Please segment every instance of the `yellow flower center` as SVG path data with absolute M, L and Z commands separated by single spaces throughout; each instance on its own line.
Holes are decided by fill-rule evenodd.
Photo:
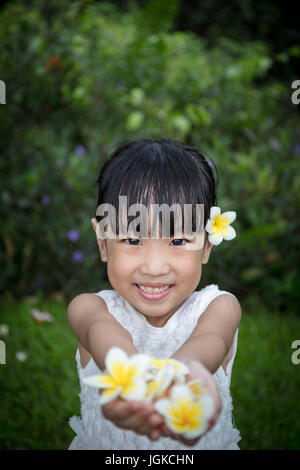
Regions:
M 212 221 L 212 229 L 214 233 L 226 232 L 227 230 L 225 226 L 228 225 L 229 222 L 227 217 L 223 215 L 216 215 Z
M 169 411 L 169 414 L 175 429 L 179 432 L 196 429 L 199 425 L 203 418 L 203 412 L 202 408 L 199 404 L 183 399 L 178 399 L 178 401 L 173 405 Z
M 117 386 L 121 386 L 124 387 L 130 383 L 135 376 L 137 376 L 137 371 L 135 366 L 126 367 L 124 364 L 116 363 L 113 368 L 113 377 L 115 382 Z

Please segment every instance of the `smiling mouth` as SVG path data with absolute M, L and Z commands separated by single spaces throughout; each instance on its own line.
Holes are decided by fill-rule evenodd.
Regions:
M 149 300 L 158 300 L 164 297 L 170 292 L 174 285 L 175 284 L 166 285 L 162 287 L 151 288 L 149 287 L 144 287 L 143 285 L 135 284 L 136 287 L 141 296 Z

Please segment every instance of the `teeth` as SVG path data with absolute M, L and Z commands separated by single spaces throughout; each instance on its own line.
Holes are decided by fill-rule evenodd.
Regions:
M 143 287 L 145 286 L 139 285 L 137 286 L 143 291 L 149 293 L 158 293 L 166 291 L 170 286 L 169 285 L 159 288 Z

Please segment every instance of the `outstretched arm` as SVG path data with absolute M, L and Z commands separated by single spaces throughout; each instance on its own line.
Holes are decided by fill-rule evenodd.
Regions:
M 174 353 L 172 357 L 183 362 L 194 360 L 198 361 L 202 364 L 213 374 L 223 362 L 229 352 L 234 336 L 235 332 L 239 325 L 241 318 L 241 308 L 239 303 L 235 297 L 227 294 L 222 294 L 213 300 L 208 306 L 205 311 L 200 317 L 197 325 L 192 334 L 184 344 Z
M 132 338 L 129 332 L 120 325 L 108 311 L 106 304 L 103 299 L 92 294 L 81 294 L 73 299 L 68 308 L 68 319 L 71 327 L 79 343 L 90 353 L 98 367 L 105 372 L 105 364 L 104 360 L 109 349 L 114 346 L 118 346 L 129 356 L 139 353 L 133 344 Z M 139 434 L 145 435 L 152 439 L 157 439 L 161 433 L 160 428 L 163 424 L 163 419 L 155 410 L 152 403 L 146 404 L 136 401 L 132 402 L 128 402 L 117 396 L 114 400 L 102 406 L 102 411 L 105 417 L 111 421 L 120 428 L 129 429 Z
M 93 294 L 80 294 L 70 302 L 67 313 L 70 325 L 78 341 L 91 355 L 98 366 L 101 370 L 105 369 L 104 359 L 109 349 L 113 346 L 117 346 L 124 350 L 128 356 L 138 353 L 138 351 L 133 344 L 132 338 L 129 332 L 119 324 L 113 316 L 108 311 L 105 301 L 100 297 Z
M 232 296 L 227 294 L 222 294 L 212 301 L 199 319 L 196 327 L 192 334 L 188 339 L 175 353 L 172 357 L 187 364 L 191 372 L 190 375 L 193 379 L 198 378 L 202 380 L 203 384 L 213 398 L 215 403 L 215 411 L 213 416 L 209 422 L 206 431 L 207 433 L 215 423 L 221 411 L 222 404 L 218 388 L 213 375 L 226 358 L 233 340 L 234 334 L 240 322 L 241 316 L 241 310 L 239 302 Z M 186 445 L 194 445 L 204 436 L 191 441 L 187 441 L 180 436 L 172 433 L 172 437 L 176 438 Z

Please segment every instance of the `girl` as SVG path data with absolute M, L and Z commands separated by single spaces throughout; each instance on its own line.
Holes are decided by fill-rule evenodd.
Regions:
M 169 139 L 142 139 L 119 147 L 104 165 L 98 178 L 99 191 L 97 208 L 107 203 L 116 209 L 116 236 L 108 238 L 98 229 L 103 218 L 98 214 L 91 222 L 96 234 L 102 261 L 107 263 L 107 275 L 113 290 L 103 290 L 93 294 L 80 294 L 68 306 L 68 320 L 78 342 L 76 357 L 80 383 L 81 417 L 73 416 L 68 422 L 77 435 L 68 449 L 142 449 L 153 450 L 174 449 L 239 449 L 237 444 L 241 438 L 232 421 L 232 401 L 230 393 L 231 372 L 236 353 L 238 329 L 241 317 L 240 304 L 234 295 L 219 289 L 217 285 L 212 284 L 196 291 L 201 279 L 202 265 L 208 262 L 212 246 L 222 241 L 209 219 L 212 207 L 216 211 L 215 181 L 211 167 L 197 148 Z M 173 358 L 184 362 L 189 368 L 188 380 L 201 377 L 214 399 L 215 412 L 204 435 L 197 439 L 188 440 L 168 429 L 162 418 L 150 403 L 123 400 L 119 397 L 101 407 L 99 405 L 99 391 L 83 383 L 84 378 L 104 371 L 106 353 L 113 346 L 117 346 L 125 351 L 128 356 L 141 352 L 158 358 Z M 185 203 L 192 206 L 192 229 L 196 236 L 176 238 L 175 225 L 177 218 L 171 216 L 169 237 L 161 237 L 162 225 L 160 220 L 160 237 L 149 239 L 139 226 L 144 236 L 140 237 L 128 229 L 130 214 L 125 223 L 126 235 L 124 235 L 124 212 L 119 212 L 120 196 L 126 196 L 128 208 L 139 202 L 147 208 L 154 204 L 171 206 L 178 203 L 182 209 Z M 196 232 L 195 204 L 203 204 L 204 225 L 208 231 Z M 234 230 L 228 224 L 223 237 L 228 240 L 235 236 Z M 153 226 L 153 220 L 149 215 L 149 227 Z M 183 224 L 186 213 L 182 211 Z

